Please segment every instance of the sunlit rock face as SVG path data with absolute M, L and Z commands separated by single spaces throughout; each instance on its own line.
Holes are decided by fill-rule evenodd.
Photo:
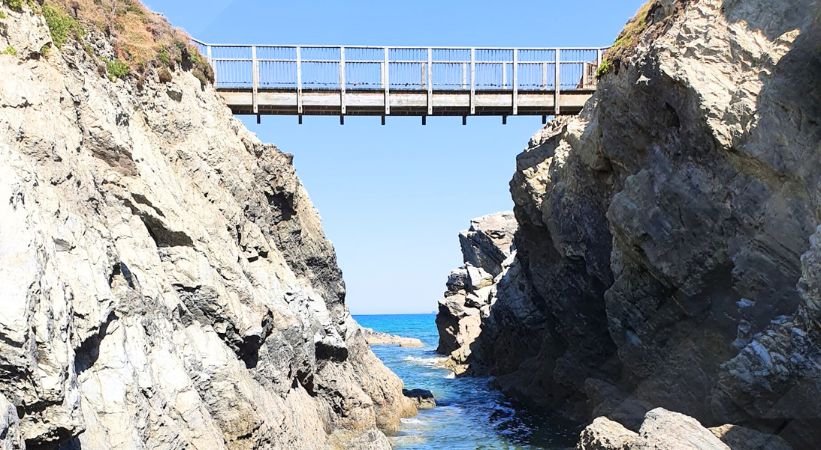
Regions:
M 150 70 L 141 82 L 108 79 L 82 45 L 73 41 L 45 56 L 43 48 L 52 41 L 43 17 L 24 4 L 22 13 L 1 6 L 0 47 L 13 46 L 17 54 L 0 56 L 0 356 L 0 448 L 11 448 L 61 445 L 65 448 L 325 448 L 352 445 L 362 448 L 390 448 L 380 429 L 396 429 L 400 416 L 414 413 L 413 403 L 402 395 L 402 383 L 372 354 L 344 305 L 344 286 L 332 246 L 323 235 L 319 218 L 291 165 L 291 156 L 260 142 L 233 118 L 210 85 L 204 85 L 188 72 L 177 70 L 165 84 Z M 105 38 L 88 33 L 83 42 L 97 49 L 112 51 Z
M 598 90 L 579 117 L 557 119 L 535 135 L 517 161 L 517 168 L 510 185 L 519 227 L 515 241 L 517 270 L 504 276 L 468 361 L 477 372 L 494 374 L 499 387 L 519 399 L 585 419 L 606 414 L 637 431 L 645 412 L 659 406 L 693 416 L 707 426 L 735 423 L 779 434 L 800 447 L 821 446 L 819 323 L 818 226 L 821 221 L 821 104 L 821 9 L 814 0 L 667 1 L 657 2 L 647 10 L 646 28 L 636 40 L 636 48 L 599 80 Z
M 459 239 L 464 265 L 452 271 L 448 276 L 444 298 L 439 301 L 439 308 L 436 319 L 439 336 L 438 353 L 448 356 L 445 364 L 455 372 L 461 374 L 469 368 L 467 362 L 472 350 L 472 344 L 479 335 L 483 316 L 487 317 L 496 298 L 497 284 L 509 270 L 514 255 L 513 240 L 517 225 L 512 212 L 503 212 L 480 217 L 472 220 L 469 228 L 459 234 Z

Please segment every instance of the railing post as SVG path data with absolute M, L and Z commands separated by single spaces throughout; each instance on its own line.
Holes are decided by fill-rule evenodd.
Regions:
M 346 89 L 345 72 L 345 46 L 340 47 L 339 75 L 340 93 L 340 110 L 342 116 L 346 114 L 346 97 L 345 93 Z
M 258 115 L 258 102 L 257 98 L 259 78 L 258 66 L 257 53 L 257 49 L 256 45 L 251 46 L 252 54 L 252 95 L 253 113 Z
M 561 88 L 560 71 L 560 49 L 556 48 L 555 51 L 555 65 L 554 88 L 554 115 L 560 115 L 560 92 Z
M 302 93 L 303 89 L 302 82 L 301 52 L 301 47 L 297 46 L 295 50 L 296 50 L 296 64 L 297 86 L 297 110 L 300 116 L 303 112 L 303 104 Z
M 206 47 L 207 59 L 209 64 L 212 68 L 213 75 L 214 79 L 214 86 L 218 85 L 217 84 L 217 75 L 216 64 L 214 60 L 213 59 L 212 52 L 212 48 L 210 44 L 209 43 Z
M 462 90 L 467 89 L 467 64 L 463 62 L 461 66 L 462 66 L 462 81 L 461 86 Z
M 475 72 L 475 48 L 470 48 L 470 71 L 471 73 L 470 78 L 471 82 L 470 89 L 470 114 L 473 115 L 475 114 L 475 106 L 476 108 L 475 99 L 476 73 Z
M 591 82 L 594 86 L 598 86 L 597 85 L 598 79 L 597 81 L 596 75 L 598 74 L 598 70 L 602 63 L 602 49 L 597 47 L 596 52 L 596 70 L 594 71 L 594 75 L 591 81 Z
M 547 66 L 548 66 L 547 62 L 543 62 L 542 65 L 542 90 L 547 90 L 547 81 L 548 77 L 547 76 Z
M 432 48 L 428 47 L 428 56 L 427 79 L 427 86 L 428 90 L 427 94 L 428 104 L 428 115 L 432 115 L 433 111 L 433 92 L 432 69 L 432 62 L 433 64 L 432 55 Z
M 383 81 L 384 89 L 384 101 L 385 113 L 386 115 L 390 114 L 390 89 L 389 66 L 389 48 L 385 46 L 384 51 L 384 77 Z
M 513 62 L 512 81 L 513 85 L 512 87 L 513 91 L 512 96 L 512 114 L 517 116 L 518 110 L 518 49 L 513 49 Z
M 507 75 L 506 70 L 507 64 L 506 62 L 502 62 L 502 89 L 505 89 L 507 85 Z

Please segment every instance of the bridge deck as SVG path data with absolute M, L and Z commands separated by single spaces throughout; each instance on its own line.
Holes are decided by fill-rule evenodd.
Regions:
M 235 114 L 308 115 L 438 116 L 501 115 L 536 115 L 577 114 L 596 88 L 595 72 L 601 61 L 603 48 L 515 48 L 389 47 L 213 45 L 195 41 L 214 69 L 217 89 Z

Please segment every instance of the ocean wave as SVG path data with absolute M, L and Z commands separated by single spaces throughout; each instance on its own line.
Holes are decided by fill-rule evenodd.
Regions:
M 444 377 L 447 379 L 455 379 L 456 377 L 456 376 L 455 372 L 450 372 Z
M 404 361 L 420 365 L 435 367 L 440 366 L 448 358 L 442 357 L 427 357 L 405 356 Z
M 401 423 L 407 425 L 421 425 L 425 422 L 417 418 L 401 418 Z

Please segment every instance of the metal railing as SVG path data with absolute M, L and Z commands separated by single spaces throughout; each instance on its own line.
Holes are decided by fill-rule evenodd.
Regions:
M 290 45 L 241 45 L 207 44 L 194 39 L 194 43 L 207 58 L 214 70 L 217 89 L 279 89 L 358 90 L 427 90 L 466 91 L 470 90 L 521 91 L 591 89 L 595 87 L 595 71 L 600 63 L 604 48 L 471 48 L 449 47 L 401 47 Z

